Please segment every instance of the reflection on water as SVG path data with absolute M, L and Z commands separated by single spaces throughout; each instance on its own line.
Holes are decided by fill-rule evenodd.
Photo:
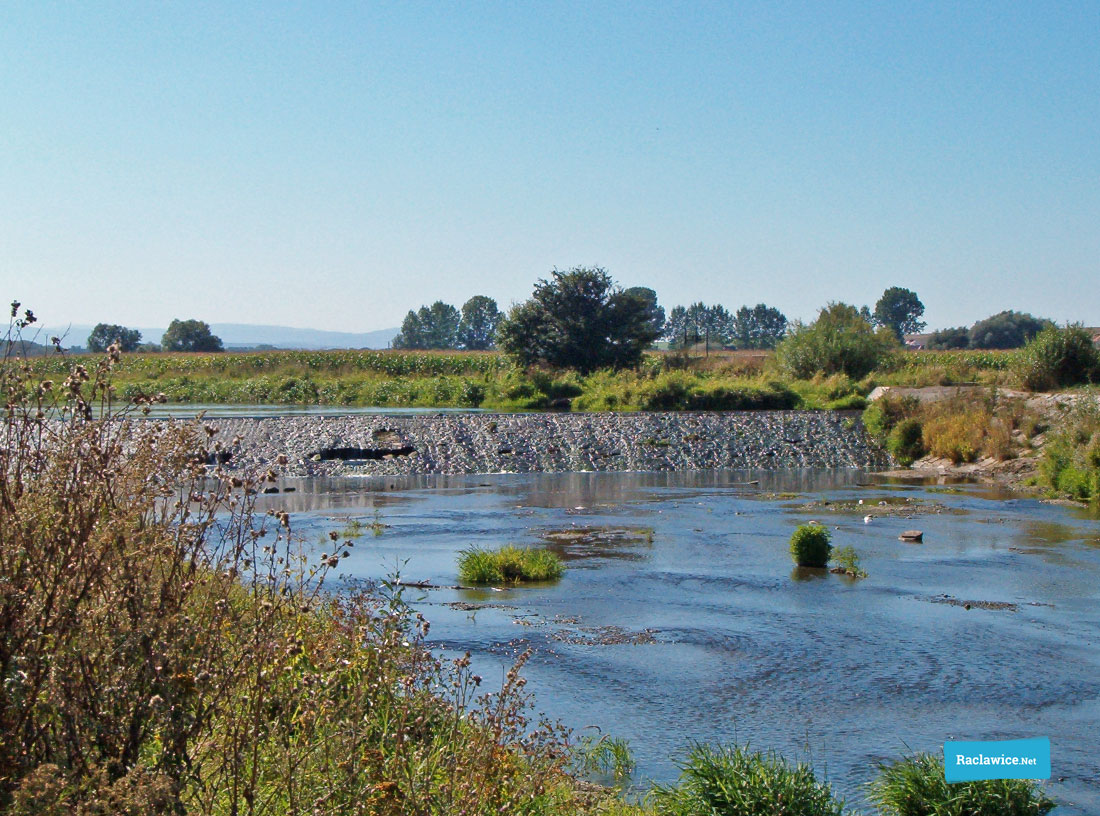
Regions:
M 406 579 L 456 584 L 455 554 L 468 545 L 551 545 L 571 562 L 559 584 L 503 591 L 409 591 L 407 598 L 430 619 L 436 648 L 471 651 L 482 675 L 494 679 L 523 648 L 535 651 L 525 671 L 539 707 L 577 729 L 594 724 L 631 742 L 642 778 L 674 779 L 673 757 L 691 740 L 748 742 L 796 758 L 809 758 L 858 804 L 876 762 L 913 749 L 939 751 L 944 740 L 1050 736 L 1062 813 L 1100 813 L 1100 779 L 1096 760 L 1100 705 L 1100 521 L 1064 508 L 1004 497 L 988 488 L 890 482 L 856 472 L 614 473 L 294 480 L 295 492 L 262 497 L 261 502 L 295 511 L 295 528 L 312 541 L 350 516 L 370 522 L 376 509 L 388 526 L 380 537 L 364 534 L 343 566 L 355 577 L 380 578 L 398 568 Z M 869 576 L 862 580 L 792 568 L 786 544 L 795 525 L 814 517 L 834 528 L 834 543 L 855 547 Z M 823 513 L 823 502 L 883 501 L 884 490 L 919 507 L 942 503 L 949 512 L 874 517 L 867 523 L 859 513 Z M 899 532 L 916 527 L 925 532 L 922 544 L 899 541 Z

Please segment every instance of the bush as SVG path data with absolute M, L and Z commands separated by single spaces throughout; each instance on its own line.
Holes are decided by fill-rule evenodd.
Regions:
M 904 419 L 913 415 L 920 409 L 920 402 L 913 396 L 893 396 L 888 393 L 871 404 L 865 409 L 862 419 L 868 432 L 879 444 L 885 444 L 889 435 L 895 426 Z
M 841 303 L 832 303 L 820 311 L 817 321 L 809 325 L 796 323 L 788 335 L 776 348 L 776 364 L 787 374 L 797 378 L 806 379 L 818 373 L 827 375 L 841 373 L 857 380 L 872 372 L 891 351 L 900 347 L 890 329 L 882 329 L 877 333 L 855 307 Z
M 844 804 L 833 795 L 830 784 L 817 781 L 812 769 L 804 764 L 793 765 L 773 753 L 752 752 L 740 747 L 714 748 L 698 744 L 692 748 L 681 768 L 680 781 L 674 786 L 654 785 L 653 798 L 658 813 L 669 816 L 756 816 L 760 814 L 784 814 L 788 816 L 843 816 Z
M 909 418 L 901 421 L 890 431 L 886 445 L 887 449 L 901 465 L 907 466 L 924 455 L 923 430 L 921 422 L 915 418 Z
M 1100 402 L 1093 401 L 1079 403 L 1055 431 L 1051 431 L 1038 466 L 1038 481 L 1052 490 L 1077 500 L 1087 500 L 1100 498 Z
M 1089 333 L 1077 323 L 1063 328 L 1051 325 L 1044 329 L 1026 345 L 1016 366 L 1021 383 L 1027 388 L 1034 391 L 1047 390 L 1090 382 L 1097 377 L 1100 366 L 1100 357 Z
M 878 777 L 870 784 L 870 798 L 886 816 L 1042 816 L 1052 810 L 1055 803 L 1047 797 L 1036 783 L 1028 780 L 984 780 L 948 784 L 945 780 L 943 760 L 938 757 L 923 753 L 911 756 L 887 765 L 880 765 Z
M 926 419 L 923 424 L 923 444 L 926 450 L 934 456 L 947 459 L 956 464 L 975 461 L 983 450 L 986 432 L 992 417 L 986 410 L 970 409 L 957 412 L 946 412 Z
M 465 583 L 479 585 L 547 581 L 559 579 L 564 572 L 564 568 L 558 556 L 548 550 L 523 548 L 508 545 L 497 550 L 490 550 L 474 547 L 461 552 L 459 558 L 459 577 Z
M 806 567 L 825 568 L 829 560 L 831 549 L 831 532 L 825 527 L 818 524 L 805 524 L 799 526 L 792 535 L 790 542 L 790 552 L 797 566 Z
M 852 577 L 857 578 L 863 578 L 867 577 L 867 573 L 861 568 L 859 555 L 853 547 L 849 546 L 839 548 L 835 548 L 832 553 L 831 562 L 837 565 L 833 571 L 839 571 Z

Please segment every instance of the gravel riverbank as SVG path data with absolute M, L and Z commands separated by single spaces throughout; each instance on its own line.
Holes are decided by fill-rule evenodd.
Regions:
M 216 439 L 230 455 L 226 467 L 243 470 L 273 466 L 280 455 L 286 455 L 289 463 L 278 468 L 285 476 L 447 474 L 521 472 L 700 470 L 722 468 L 881 468 L 889 465 L 886 456 L 869 443 L 855 412 L 763 411 L 759 412 L 578 413 L 480 414 L 317 416 L 211 419 L 206 423 L 218 429 Z

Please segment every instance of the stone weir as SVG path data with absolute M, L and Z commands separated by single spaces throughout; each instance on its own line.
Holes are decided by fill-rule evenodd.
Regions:
M 857 415 L 852 412 L 763 411 L 759 412 L 492 414 L 309 416 L 210 419 L 205 422 L 218 429 L 215 439 L 223 444 L 218 459 L 231 470 L 251 470 L 275 466 L 280 454 L 289 461 L 277 469 L 285 476 L 446 474 L 524 472 L 700 470 L 704 469 L 881 468 L 890 465 L 886 456 L 869 442 Z

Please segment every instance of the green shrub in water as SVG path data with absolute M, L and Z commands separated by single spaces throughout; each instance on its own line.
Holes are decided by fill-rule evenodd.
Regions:
M 835 548 L 832 553 L 831 561 L 846 574 L 855 578 L 865 578 L 868 574 L 860 567 L 860 557 L 854 548 L 850 546 Z
M 773 753 L 752 752 L 743 747 L 713 747 L 698 745 L 691 749 L 681 768 L 681 777 L 675 786 L 654 785 L 653 800 L 657 813 L 666 816 L 757 816 L 761 814 L 784 814 L 788 816 L 843 816 L 844 804 L 833 795 L 830 785 L 817 780 L 812 769 L 804 764 L 793 765 Z
M 564 572 L 564 568 L 558 556 L 548 550 L 521 548 L 508 545 L 497 550 L 488 550 L 475 547 L 461 551 L 458 562 L 460 580 L 465 583 L 479 585 L 546 581 L 559 579 Z
M 948 784 L 945 780 L 943 760 L 939 757 L 920 752 L 887 765 L 880 765 L 879 774 L 870 786 L 870 798 L 885 816 L 1042 816 L 1052 810 L 1055 803 L 1047 797 L 1036 783 L 1029 780 L 983 780 Z
M 792 535 L 790 541 L 790 552 L 797 566 L 823 568 L 827 565 L 832 547 L 830 543 L 831 533 L 826 527 L 816 524 L 805 524 L 799 526 Z
M 923 442 L 923 427 L 920 421 L 914 418 L 908 418 L 901 421 L 893 427 L 888 436 L 886 445 L 887 449 L 901 465 L 907 466 L 925 454 L 925 448 Z

